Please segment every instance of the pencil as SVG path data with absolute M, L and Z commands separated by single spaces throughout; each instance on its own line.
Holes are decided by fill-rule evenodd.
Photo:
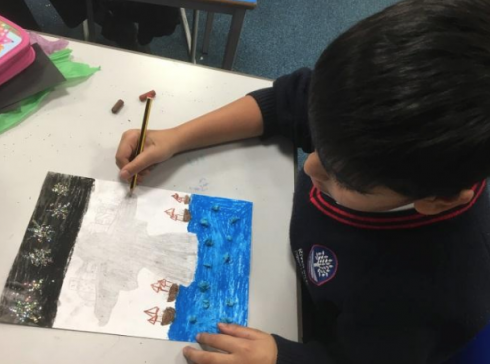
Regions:
M 141 130 L 137 146 L 133 159 L 137 157 L 141 153 L 143 152 L 146 138 L 146 134 L 149 121 L 150 112 L 152 104 L 153 98 L 147 98 L 145 109 L 144 116 L 141 128 Z M 138 174 L 136 173 L 133 177 L 130 186 L 130 196 L 137 184 L 137 178 Z

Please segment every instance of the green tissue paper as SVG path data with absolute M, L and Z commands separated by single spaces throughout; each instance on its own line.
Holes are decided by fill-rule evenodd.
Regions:
M 66 49 L 52 53 L 49 57 L 54 64 L 67 80 L 65 83 L 75 79 L 80 80 L 88 78 L 100 69 L 100 67 L 90 67 L 89 65 L 72 61 L 70 58 L 72 51 L 71 49 Z M 42 101 L 53 89 L 48 89 L 23 100 L 18 108 L 9 112 L 0 114 L 0 134 L 21 122 L 29 115 L 38 109 Z

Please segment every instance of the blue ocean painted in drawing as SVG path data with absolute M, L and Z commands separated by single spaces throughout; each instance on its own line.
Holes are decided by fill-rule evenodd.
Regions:
M 198 241 L 198 258 L 194 281 L 187 287 L 181 286 L 177 298 L 175 307 L 177 314 L 168 332 L 169 339 L 179 341 L 194 341 L 197 334 L 201 332 L 207 332 L 214 333 L 218 332 L 217 326 L 219 322 L 232 323 L 247 325 L 251 245 L 252 203 L 243 201 L 197 195 L 192 195 L 189 207 L 191 219 L 188 225 L 188 231 L 197 235 Z

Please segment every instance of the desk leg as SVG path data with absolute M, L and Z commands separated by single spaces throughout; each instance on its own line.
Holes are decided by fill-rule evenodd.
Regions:
M 94 15 L 93 0 L 86 0 L 87 23 L 84 22 L 84 37 L 86 41 L 96 42 L 95 41 L 95 24 Z
M 232 69 L 240 37 L 241 31 L 243 25 L 245 14 L 246 9 L 236 9 L 233 14 L 228 37 L 223 64 L 222 68 L 230 70 Z
M 195 64 L 196 62 L 196 58 L 197 44 L 198 36 L 199 18 L 200 12 L 197 10 L 193 10 L 193 27 L 192 32 L 191 53 L 191 62 Z
M 202 52 L 204 54 L 208 54 L 210 41 L 214 18 L 215 13 L 211 12 L 208 12 L 207 15 L 204 37 Z

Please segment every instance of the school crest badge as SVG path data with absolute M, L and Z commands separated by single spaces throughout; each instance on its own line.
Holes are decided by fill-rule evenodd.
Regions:
M 334 252 L 327 248 L 323 246 L 319 245 L 314 245 L 311 249 L 308 258 L 308 276 L 310 281 L 318 286 L 320 286 L 331 280 L 336 274 L 338 266 L 338 261 L 336 256 Z

